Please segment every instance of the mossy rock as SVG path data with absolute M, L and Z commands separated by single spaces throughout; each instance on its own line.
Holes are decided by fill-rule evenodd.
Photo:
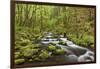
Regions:
M 30 42 L 30 40 L 26 39 L 25 40 L 21 40 L 23 41 L 19 44 L 22 46 L 25 46 L 29 44 Z
M 56 46 L 50 45 L 49 47 L 48 45 L 48 50 L 51 51 L 55 51 L 56 50 Z
M 19 52 L 15 52 L 15 59 L 21 57 L 21 53 Z
M 15 64 L 21 64 L 25 62 L 25 59 L 15 59 Z
M 22 52 L 25 57 L 31 57 L 33 55 L 33 51 L 31 49 L 27 49 Z
M 57 43 L 55 43 L 51 42 L 50 45 L 56 46 Z
M 36 55 L 32 55 L 32 59 L 37 58 L 35 57 L 39 57 Z
M 41 59 L 37 57 L 32 60 L 34 61 L 41 61 Z
M 27 60 L 30 62 L 31 62 L 34 60 L 32 59 Z
M 32 44 L 33 48 L 39 48 L 42 47 L 37 44 L 33 44 L 33 46 Z
M 22 51 L 29 49 L 31 50 L 34 49 L 34 46 L 30 44 L 28 45 L 23 47 L 23 46 L 19 49 Z
M 62 41 L 60 41 L 59 44 L 63 45 L 67 45 L 66 42 Z
M 22 33 L 21 31 L 20 35 L 21 37 L 26 38 L 27 38 L 27 33 L 25 32 Z
M 42 50 L 42 51 L 39 56 L 41 59 L 46 59 L 50 57 L 49 52 L 45 50 Z
M 33 54 L 37 54 L 39 51 L 39 49 L 32 49 L 33 53 Z
M 33 54 L 37 54 L 38 53 L 38 49 L 26 49 L 22 52 L 25 57 L 32 57 Z
M 54 53 L 54 54 L 59 55 L 61 55 L 65 53 L 65 51 L 61 49 L 57 49 Z
M 21 46 L 19 45 L 15 45 L 15 50 L 20 50 Z

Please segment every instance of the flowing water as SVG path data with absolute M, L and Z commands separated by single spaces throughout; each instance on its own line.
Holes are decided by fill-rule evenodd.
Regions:
M 90 50 L 84 47 L 82 47 L 73 43 L 73 42 L 68 40 L 67 38 L 61 37 L 60 39 L 65 42 L 66 42 L 67 45 L 62 45 L 57 43 L 61 42 L 55 38 L 50 38 L 53 36 L 51 32 L 50 34 L 47 35 L 45 39 L 44 37 L 41 41 L 41 43 L 47 46 L 48 46 L 49 42 L 50 44 L 51 42 L 57 44 L 55 45 L 62 48 L 60 49 L 62 49 L 68 53 L 68 54 L 65 55 L 65 56 L 67 60 L 67 61 L 72 62 L 85 62 L 94 61 L 94 52 L 93 52 Z

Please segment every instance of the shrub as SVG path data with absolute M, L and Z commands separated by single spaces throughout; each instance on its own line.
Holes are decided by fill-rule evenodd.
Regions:
M 93 36 L 89 36 L 90 40 L 90 43 L 94 44 L 94 37 Z
M 91 48 L 94 49 L 94 44 L 93 45 L 92 43 Z
M 74 42 L 79 45 L 82 43 L 84 42 L 82 41 L 84 40 L 75 38 Z
M 70 34 L 66 35 L 70 38 L 68 39 L 74 40 L 75 37 L 76 39 L 76 36 L 72 34 Z
M 49 47 L 48 45 L 48 50 L 51 51 L 52 51 L 56 50 L 56 46 L 50 45 Z
M 15 59 L 15 64 L 21 64 L 25 62 L 25 60 L 23 59 Z
M 83 39 L 85 43 L 88 43 L 89 41 L 89 37 L 88 36 L 84 36 Z
M 93 36 L 90 36 L 84 35 L 82 44 L 85 46 L 87 46 L 94 43 L 94 39 Z

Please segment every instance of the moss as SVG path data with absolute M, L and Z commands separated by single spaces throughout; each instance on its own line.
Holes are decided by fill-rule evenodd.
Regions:
M 33 51 L 31 49 L 27 49 L 22 52 L 25 57 L 31 57 L 33 55 Z
M 67 45 L 67 43 L 63 41 L 60 41 L 59 44 L 63 45 Z
M 37 57 L 32 60 L 36 61 L 41 61 L 41 59 Z
M 60 55 L 65 53 L 65 51 L 61 49 L 57 49 L 54 54 Z
M 42 47 L 37 44 L 33 44 L 32 47 L 35 48 L 40 48 Z
M 34 47 L 30 46 L 28 46 L 21 48 L 21 50 L 22 54 L 26 57 L 32 57 L 33 54 L 37 54 L 39 50 L 40 49 L 35 48 L 34 50 Z
M 33 54 L 37 54 L 39 51 L 39 49 L 32 49 Z
M 23 59 L 16 59 L 15 62 L 15 64 L 21 64 L 25 62 L 25 60 Z
M 25 40 L 21 40 L 23 41 L 19 44 L 22 46 L 24 46 L 28 45 L 29 42 L 30 44 L 30 40 L 26 39 Z
M 51 51 L 52 51 L 56 50 L 56 46 L 50 45 L 49 47 L 48 45 L 48 50 Z
M 15 45 L 15 50 L 20 50 L 21 46 L 19 45 Z
M 43 49 L 39 56 L 41 59 L 46 59 L 50 57 L 48 56 L 50 56 L 48 51 L 44 50 Z
M 91 47 L 92 48 L 94 49 L 94 44 L 92 44 Z
M 34 59 L 29 59 L 29 62 L 32 62 L 33 60 Z
M 20 52 L 15 52 L 15 59 L 21 57 L 21 56 Z
M 39 57 L 36 55 L 32 55 L 32 59 L 37 58 L 35 57 Z

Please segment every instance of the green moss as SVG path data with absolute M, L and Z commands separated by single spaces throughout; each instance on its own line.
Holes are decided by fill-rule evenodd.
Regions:
M 20 45 L 15 45 L 15 50 L 18 50 L 22 47 Z
M 36 61 L 41 61 L 41 59 L 37 57 L 32 60 Z
M 33 54 L 37 54 L 39 51 L 39 49 L 32 49 Z
M 33 44 L 32 47 L 35 48 L 40 48 L 42 47 L 37 44 Z
M 15 62 L 15 64 L 21 64 L 25 62 L 25 60 L 23 59 L 16 59 Z
M 46 59 L 50 57 L 48 56 L 50 56 L 48 51 L 44 50 L 43 49 L 39 56 L 41 59 Z
M 33 55 L 33 51 L 31 49 L 27 49 L 22 52 L 25 57 L 31 57 Z
M 94 49 L 94 44 L 92 44 L 91 47 L 92 48 Z
M 50 45 L 49 47 L 48 45 L 48 50 L 51 51 L 52 51 L 56 50 L 56 46 Z
M 15 59 L 18 58 L 22 57 L 21 56 L 21 53 L 19 52 L 15 52 Z
M 39 56 L 36 55 L 38 54 L 34 55 L 33 54 L 32 59 L 33 59 Z
M 32 62 L 33 60 L 34 59 L 29 59 L 29 62 Z
M 63 45 L 67 45 L 66 42 L 62 41 L 60 41 L 59 44 Z
M 23 41 L 19 44 L 22 46 L 25 46 L 29 44 L 30 42 L 30 40 L 26 39 L 25 40 L 21 40 Z
M 37 54 L 39 49 L 35 49 L 30 46 L 25 46 L 27 47 L 23 47 L 21 50 L 24 56 L 27 57 L 32 57 L 33 54 Z
M 65 51 L 61 49 L 57 49 L 54 54 L 56 54 L 60 55 L 65 53 Z

